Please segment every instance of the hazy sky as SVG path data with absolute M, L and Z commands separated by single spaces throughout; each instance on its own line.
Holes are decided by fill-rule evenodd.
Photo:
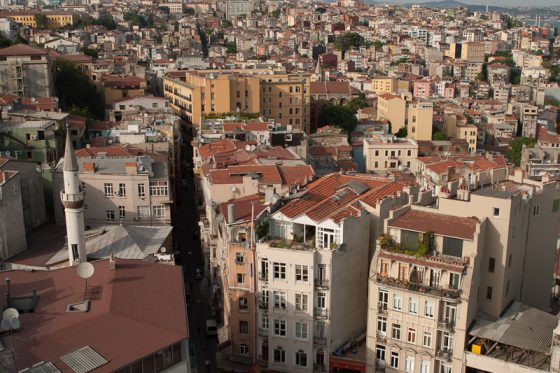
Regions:
M 504 7 L 521 6 L 560 6 L 560 0 L 532 0 L 528 1 L 518 0 L 489 0 L 489 5 L 500 6 Z M 398 4 L 411 3 L 421 3 L 429 1 L 439 1 L 437 0 L 377 0 L 383 2 L 394 3 Z M 456 0 L 466 4 L 481 5 L 486 5 L 486 0 Z

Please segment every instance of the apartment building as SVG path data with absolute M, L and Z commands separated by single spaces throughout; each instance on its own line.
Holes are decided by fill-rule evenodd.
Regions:
M 399 130 L 405 126 L 406 120 L 406 111 L 405 100 L 399 96 L 389 93 L 385 93 L 378 96 L 377 105 L 377 120 L 388 120 L 391 124 L 391 130 L 392 134 L 396 134 Z
M 416 160 L 418 156 L 418 144 L 414 140 L 398 138 L 392 135 L 383 135 L 378 138 L 364 138 L 363 143 L 363 148 L 364 160 L 366 167 L 366 171 L 374 172 L 406 169 L 416 171 Z
M 18 171 L 5 169 L 0 169 L 0 255 L 3 260 L 7 259 L 27 249 L 26 231 L 24 221 L 23 203 L 21 189 L 21 176 Z M 4 165 L 8 160 L 4 158 L 0 158 L 0 166 Z
M 243 113 L 256 117 L 261 116 L 284 125 L 292 125 L 294 129 L 308 131 L 310 123 L 310 74 L 289 74 L 284 71 L 258 70 L 239 70 L 217 70 L 169 72 L 163 79 L 164 89 L 164 96 L 170 100 L 172 109 L 195 125 L 201 125 L 201 119 Z
M 395 78 L 380 76 L 372 78 L 372 91 L 377 94 L 390 93 L 395 93 L 397 90 L 397 79 Z
M 75 152 L 79 168 L 79 176 L 83 189 L 86 193 L 84 209 L 84 219 L 86 226 L 94 226 L 123 223 L 141 225 L 171 224 L 171 205 L 173 201 L 173 187 L 169 180 L 167 156 L 149 152 L 144 152 L 129 146 L 111 146 L 109 147 L 93 147 L 81 149 Z M 54 169 L 53 186 L 55 197 L 63 187 L 62 171 L 63 157 Z M 55 221 L 59 224 L 64 224 L 64 214 L 61 204 L 55 204 Z
M 473 340 L 468 340 L 467 335 L 478 332 L 469 329 L 474 321 L 484 323 L 483 317 L 498 318 L 515 300 L 542 310 L 549 310 L 550 282 L 556 250 L 556 228 L 560 203 L 560 193 L 555 182 L 536 182 L 524 178 L 520 170 L 497 184 L 476 189 L 476 182 L 463 180 L 457 191 L 442 189 L 436 207 L 407 206 L 401 209 L 393 210 L 385 225 L 385 234 L 379 237 L 377 250 L 372 263 L 370 277 L 368 323 L 368 371 L 374 372 L 379 366 L 390 372 L 411 371 L 451 373 L 465 371 L 465 349 L 471 349 Z
M 37 16 L 45 16 L 47 23 L 46 25 L 48 29 L 56 29 L 68 26 L 72 26 L 77 24 L 81 17 L 80 13 L 75 12 L 57 11 L 46 12 L 30 10 L 28 11 L 10 11 L 0 12 L 0 18 L 9 18 L 22 25 L 33 28 L 37 28 Z
M 536 138 L 537 136 L 537 126 L 538 112 L 539 110 L 537 106 L 528 104 L 521 104 L 519 108 L 519 114 L 520 124 L 522 128 L 522 136 Z
M 432 139 L 433 115 L 433 103 L 429 101 L 419 101 L 414 100 L 406 102 L 406 115 L 407 116 L 406 123 L 408 129 L 407 133 L 407 137 L 416 141 L 428 141 Z
M 52 75 L 52 69 L 50 57 L 45 49 L 33 47 L 23 44 L 16 45 L 0 49 L 0 95 L 11 95 L 28 98 L 33 97 L 51 97 L 54 93 L 54 85 Z
M 378 231 L 378 218 L 386 216 L 391 208 L 408 200 L 407 193 L 402 193 L 404 186 L 387 180 L 358 175 L 330 174 L 309 185 L 303 196 L 292 199 L 270 215 L 267 223 L 269 228 L 267 237 L 256 244 L 258 310 L 257 315 L 258 330 L 257 341 L 258 363 L 270 369 L 286 372 L 300 371 L 329 372 L 331 354 L 349 344 L 362 340 L 365 327 L 366 292 L 368 259 L 371 255 L 370 233 Z
M 470 153 L 475 153 L 477 146 L 478 132 L 478 128 L 475 124 L 471 124 L 467 123 L 467 118 L 461 114 L 453 113 L 444 113 L 444 121 L 443 132 L 450 138 L 457 140 L 465 140 L 469 144 L 468 148 Z

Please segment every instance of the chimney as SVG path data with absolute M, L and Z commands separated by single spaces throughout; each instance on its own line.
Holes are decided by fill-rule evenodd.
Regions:
M 114 253 L 111 253 L 110 257 L 109 258 L 109 266 L 110 270 L 115 270 L 116 268 L 116 263 L 114 259 Z
M 136 162 L 126 162 L 125 167 L 125 171 L 126 175 L 136 175 L 137 173 L 137 166 Z
M 95 173 L 96 169 L 95 167 L 95 163 L 93 162 L 84 162 L 83 167 L 85 171 L 91 173 Z
M 227 210 L 228 212 L 228 218 L 227 220 L 228 224 L 232 224 L 236 221 L 235 212 L 235 205 L 233 204 L 228 204 Z
M 265 204 L 269 204 L 272 203 L 274 196 L 274 187 L 270 186 L 266 186 L 268 187 L 265 187 Z

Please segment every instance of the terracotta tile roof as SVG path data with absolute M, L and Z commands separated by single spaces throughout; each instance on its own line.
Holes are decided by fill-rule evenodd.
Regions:
M 383 99 L 386 100 L 390 100 L 398 98 L 400 98 L 399 96 L 388 93 L 384 93 L 378 96 L 378 97 Z
M 310 82 L 310 94 L 314 95 L 325 94 L 330 94 L 351 95 L 351 87 L 348 81 L 318 81 L 316 82 Z
M 553 133 L 549 132 L 546 126 L 541 126 L 538 130 L 538 142 L 557 143 L 555 144 L 560 143 L 560 135 Z
M 30 56 L 45 55 L 48 53 L 45 49 L 33 47 L 25 44 L 18 44 L 6 48 L 0 49 L 0 56 Z
M 470 240 L 473 240 L 477 225 L 480 221 L 476 217 L 466 218 L 430 212 L 414 210 L 409 210 L 388 224 L 391 227 L 395 227 L 420 232 L 432 232 L 439 235 Z
M 11 293 L 14 297 L 31 295 L 32 289 L 36 289 L 39 301 L 33 313 L 20 313 L 20 319 L 23 326 L 13 337 L 13 342 L 18 352 L 16 356 L 18 367 L 25 368 L 42 361 L 52 362 L 63 372 L 71 371 L 61 360 L 61 356 L 84 346 L 89 345 L 109 362 L 97 371 L 107 372 L 116 370 L 188 337 L 188 329 L 181 267 L 131 260 L 116 260 L 116 270 L 110 270 L 108 260 L 92 262 L 96 272 L 89 281 L 90 286 L 101 286 L 100 299 L 91 301 L 89 312 L 67 313 L 66 309 L 69 304 L 83 299 L 84 282 L 76 276 L 76 266 L 48 271 L 7 271 L 0 274 L 0 290 L 6 293 L 5 278 L 11 278 Z
M 266 122 L 249 122 L 244 124 L 243 129 L 247 131 L 265 131 L 269 130 L 268 125 L 270 125 Z
M 242 147 L 246 144 L 241 142 L 228 139 L 223 139 L 211 143 L 205 144 L 199 147 L 199 152 L 202 158 L 207 158 L 213 155 L 222 153 L 227 152 L 232 152 L 237 149 L 244 148 Z
M 125 76 L 107 75 L 103 77 L 103 85 L 106 87 L 132 87 L 139 88 L 141 84 L 146 81 L 141 78 L 133 76 Z
M 84 117 L 76 115 L 69 115 L 67 118 L 67 122 L 70 126 L 74 128 L 85 129 L 87 119 Z
M 283 184 L 291 186 L 296 185 L 305 185 L 315 177 L 315 173 L 313 169 L 310 165 L 279 165 L 278 168 L 283 181 Z
M 250 222 L 251 220 L 251 216 L 254 212 L 255 219 L 263 210 L 265 210 L 267 206 L 263 204 L 264 200 L 257 194 L 252 195 L 222 203 L 219 207 L 224 217 L 224 219 L 227 223 L 229 220 L 228 205 L 232 203 L 235 207 L 235 223 Z M 254 208 L 250 207 L 254 204 Z
M 0 105 L 8 105 L 12 103 L 18 99 L 19 98 L 18 96 L 10 95 L 3 95 L 1 96 L 0 97 Z
M 451 159 L 449 160 L 444 160 L 440 162 L 435 163 L 431 163 L 425 167 L 436 174 L 440 174 L 447 171 L 450 168 L 458 168 L 464 166 L 464 165 Z
M 89 126 L 88 130 L 101 131 L 108 130 L 113 128 L 117 126 L 117 123 L 108 121 L 92 121 Z
M 106 153 L 106 156 L 115 157 L 127 157 L 136 156 L 140 154 L 139 149 L 133 147 L 128 145 L 114 145 L 116 146 L 99 147 L 95 147 L 83 148 L 75 151 L 75 156 L 79 158 L 80 157 L 94 157 L 99 155 L 99 153 Z

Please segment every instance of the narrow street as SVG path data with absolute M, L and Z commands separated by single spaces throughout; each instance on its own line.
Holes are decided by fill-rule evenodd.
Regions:
M 183 266 L 186 286 L 190 289 L 190 295 L 187 299 L 187 303 L 190 337 L 190 343 L 195 347 L 196 365 L 197 371 L 193 365 L 193 372 L 203 373 L 207 371 L 205 364 L 206 359 L 210 361 L 210 372 L 217 372 L 215 357 L 217 342 L 216 336 L 208 337 L 205 333 L 205 321 L 212 318 L 209 305 L 210 293 L 209 282 L 207 277 L 197 280 L 193 277 L 197 268 L 203 268 L 203 262 L 200 238 L 195 232 L 199 232 L 197 208 L 195 204 L 194 183 L 192 169 L 185 167 L 186 163 L 192 164 L 192 149 L 190 145 L 191 137 L 189 132 L 182 130 L 182 137 L 184 141 L 182 145 L 182 177 L 187 180 L 187 188 L 183 188 L 177 193 L 182 193 L 181 204 L 176 206 L 176 211 L 174 227 L 174 237 L 177 248 L 180 252 L 177 262 Z

